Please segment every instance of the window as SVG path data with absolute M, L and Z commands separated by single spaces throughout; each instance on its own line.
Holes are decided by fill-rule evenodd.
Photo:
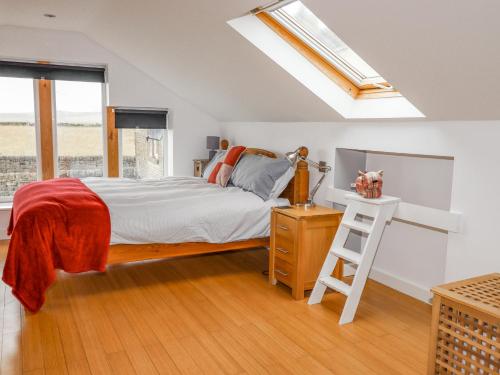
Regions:
M 166 130 L 158 130 L 154 137 L 151 136 L 151 129 L 121 129 L 122 149 L 122 173 L 123 177 L 140 179 L 147 178 L 159 178 L 165 176 L 165 157 L 164 159 L 165 136 Z
M 37 154 L 35 120 L 34 87 L 32 79 L 20 78 L 0 77 L 0 201 L 6 201 L 11 200 L 15 190 L 23 184 L 37 180 Z
M 60 176 L 86 177 L 87 176 L 103 176 L 103 149 L 104 135 L 102 110 L 104 101 L 102 96 L 105 79 L 105 67 L 99 67 L 18 61 L 0 60 L 0 200 L 9 201 L 18 187 L 28 182 Z M 53 158 L 56 150 L 58 158 Z M 54 127 L 54 117 L 57 121 Z
M 122 176 L 129 178 L 159 178 L 165 176 L 167 167 L 166 160 L 167 110 L 142 108 L 128 108 L 120 107 L 114 109 L 115 115 L 115 127 L 120 130 L 121 144 Z
M 300 1 L 293 1 L 281 7 L 266 11 L 257 13 L 257 17 L 287 41 L 334 81 L 341 86 L 353 97 L 359 99 L 363 98 L 376 97 L 398 94 L 395 89 L 368 64 L 350 48 Z
M 55 81 L 55 97 L 56 119 L 58 177 L 103 177 L 103 120 L 102 83 L 96 82 L 62 81 Z
M 345 119 L 421 118 L 426 116 L 381 77 L 376 70 L 371 67 L 338 38 L 333 32 L 299 1 L 279 0 L 271 4 L 252 10 L 249 14 L 226 21 L 232 28 L 256 47 L 311 92 Z

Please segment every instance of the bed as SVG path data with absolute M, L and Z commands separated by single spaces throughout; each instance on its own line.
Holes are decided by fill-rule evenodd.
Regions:
M 11 236 L 2 278 L 5 283 L 12 287 L 12 292 L 29 311 L 38 312 L 45 302 L 45 292 L 56 279 L 58 269 L 73 273 L 92 271 L 104 272 L 108 265 L 123 263 L 269 246 L 270 211 L 272 207 L 304 202 L 308 195 L 309 176 L 307 163 L 299 162 L 294 172 L 284 160 L 272 162 L 265 158 L 276 158 L 276 154 L 265 150 L 249 148 L 245 152 L 251 155 L 243 160 L 257 159 L 271 165 L 280 164 L 288 169 L 288 175 L 274 197 L 286 186 L 280 197 L 271 199 L 260 199 L 258 190 L 246 191 L 239 187 L 224 187 L 208 183 L 206 179 L 187 177 L 170 177 L 162 179 L 137 181 L 129 179 L 111 178 L 89 178 L 81 180 L 74 178 L 55 179 L 28 184 L 20 188 L 15 194 L 8 232 Z M 257 176 L 265 176 L 269 171 L 257 165 Z M 257 177 L 257 183 L 266 181 L 266 177 Z M 307 157 L 307 148 L 302 148 L 302 155 Z
M 307 200 L 309 188 L 309 175 L 307 163 L 299 162 L 294 176 L 281 196 L 281 202 L 263 202 L 251 192 L 244 192 L 237 188 L 220 188 L 213 186 L 209 186 L 199 178 L 181 178 L 160 182 L 173 187 L 177 184 L 190 184 L 192 189 L 188 193 L 193 194 L 194 202 L 203 205 L 203 200 L 212 198 L 219 199 L 226 193 L 238 208 L 245 208 L 245 215 L 238 214 L 238 222 L 243 226 L 239 229 L 232 223 L 233 231 L 238 231 L 237 236 L 234 232 L 222 233 L 222 236 L 213 237 L 214 230 L 216 230 L 219 221 L 224 215 L 218 212 L 216 216 L 203 222 L 204 229 L 196 230 L 198 238 L 177 242 L 175 238 L 171 238 L 168 242 L 134 243 L 122 243 L 132 240 L 128 238 L 121 238 L 120 234 L 113 236 L 108 256 L 108 264 L 114 264 L 154 259 L 171 258 L 181 256 L 192 255 L 269 246 L 269 237 L 261 235 L 269 231 L 262 227 L 269 225 L 270 210 L 271 206 L 302 203 Z M 106 180 L 97 181 L 90 181 L 85 182 L 106 201 Z M 256 148 L 247 148 L 246 153 L 276 158 L 276 154 L 270 151 Z M 176 208 L 185 220 L 190 215 L 182 213 L 182 209 Z M 308 152 L 307 148 L 303 147 L 302 152 L 303 156 L 307 156 Z M 198 190 L 202 194 L 197 197 L 193 190 Z M 223 149 L 227 148 L 227 143 L 223 142 Z M 173 197 L 174 193 L 170 192 L 166 195 Z M 198 207 L 199 211 L 208 207 Z M 226 214 L 236 214 L 234 210 Z M 140 189 L 145 187 L 146 181 Z M 259 228 L 252 228 L 255 224 Z M 261 218 L 264 214 L 267 218 Z M 227 219 L 223 222 L 228 223 Z M 193 232 L 188 235 L 192 236 Z

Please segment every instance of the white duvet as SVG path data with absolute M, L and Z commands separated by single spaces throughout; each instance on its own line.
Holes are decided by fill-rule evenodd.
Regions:
M 99 195 L 109 208 L 112 228 L 111 243 L 118 244 L 202 242 L 219 243 L 235 241 L 268 236 L 270 228 L 270 210 L 272 206 L 288 205 L 288 199 L 275 199 L 264 201 L 256 195 L 236 187 L 223 188 L 214 184 L 208 184 L 206 179 L 194 177 L 168 177 L 163 179 L 147 180 L 136 180 L 121 178 L 86 178 L 81 181 Z

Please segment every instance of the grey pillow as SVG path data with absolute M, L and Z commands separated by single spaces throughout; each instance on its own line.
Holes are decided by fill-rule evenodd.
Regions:
M 208 178 L 219 161 L 223 161 L 227 151 L 225 150 L 219 150 L 215 155 L 209 162 L 205 168 L 204 172 L 203 173 L 203 178 Z
M 248 154 L 244 154 L 231 175 L 231 182 L 233 185 L 254 193 L 265 200 L 271 199 L 271 194 L 276 183 L 291 167 L 289 161 L 283 158 L 279 158 L 275 159 L 259 155 Z

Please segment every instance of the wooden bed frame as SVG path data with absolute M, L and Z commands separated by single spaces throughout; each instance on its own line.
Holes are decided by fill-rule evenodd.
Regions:
M 108 261 L 110 265 L 115 264 L 147 260 L 158 259 L 173 258 L 183 256 L 204 254 L 218 252 L 265 247 L 269 246 L 269 237 L 224 243 L 188 242 L 184 243 L 166 244 L 155 243 L 138 245 L 122 244 L 111 245 L 109 250 Z M 307 162 L 299 161 L 296 170 L 295 175 L 281 196 L 288 199 L 291 204 L 302 203 L 307 200 L 309 192 L 309 174 Z M 254 148 L 247 148 L 246 153 L 258 155 L 263 155 L 272 158 L 277 158 L 276 154 L 270 151 Z M 302 157 L 307 157 L 308 153 L 308 149 L 304 146 L 301 151 Z M 228 148 L 228 142 L 223 140 L 220 147 L 224 150 Z

